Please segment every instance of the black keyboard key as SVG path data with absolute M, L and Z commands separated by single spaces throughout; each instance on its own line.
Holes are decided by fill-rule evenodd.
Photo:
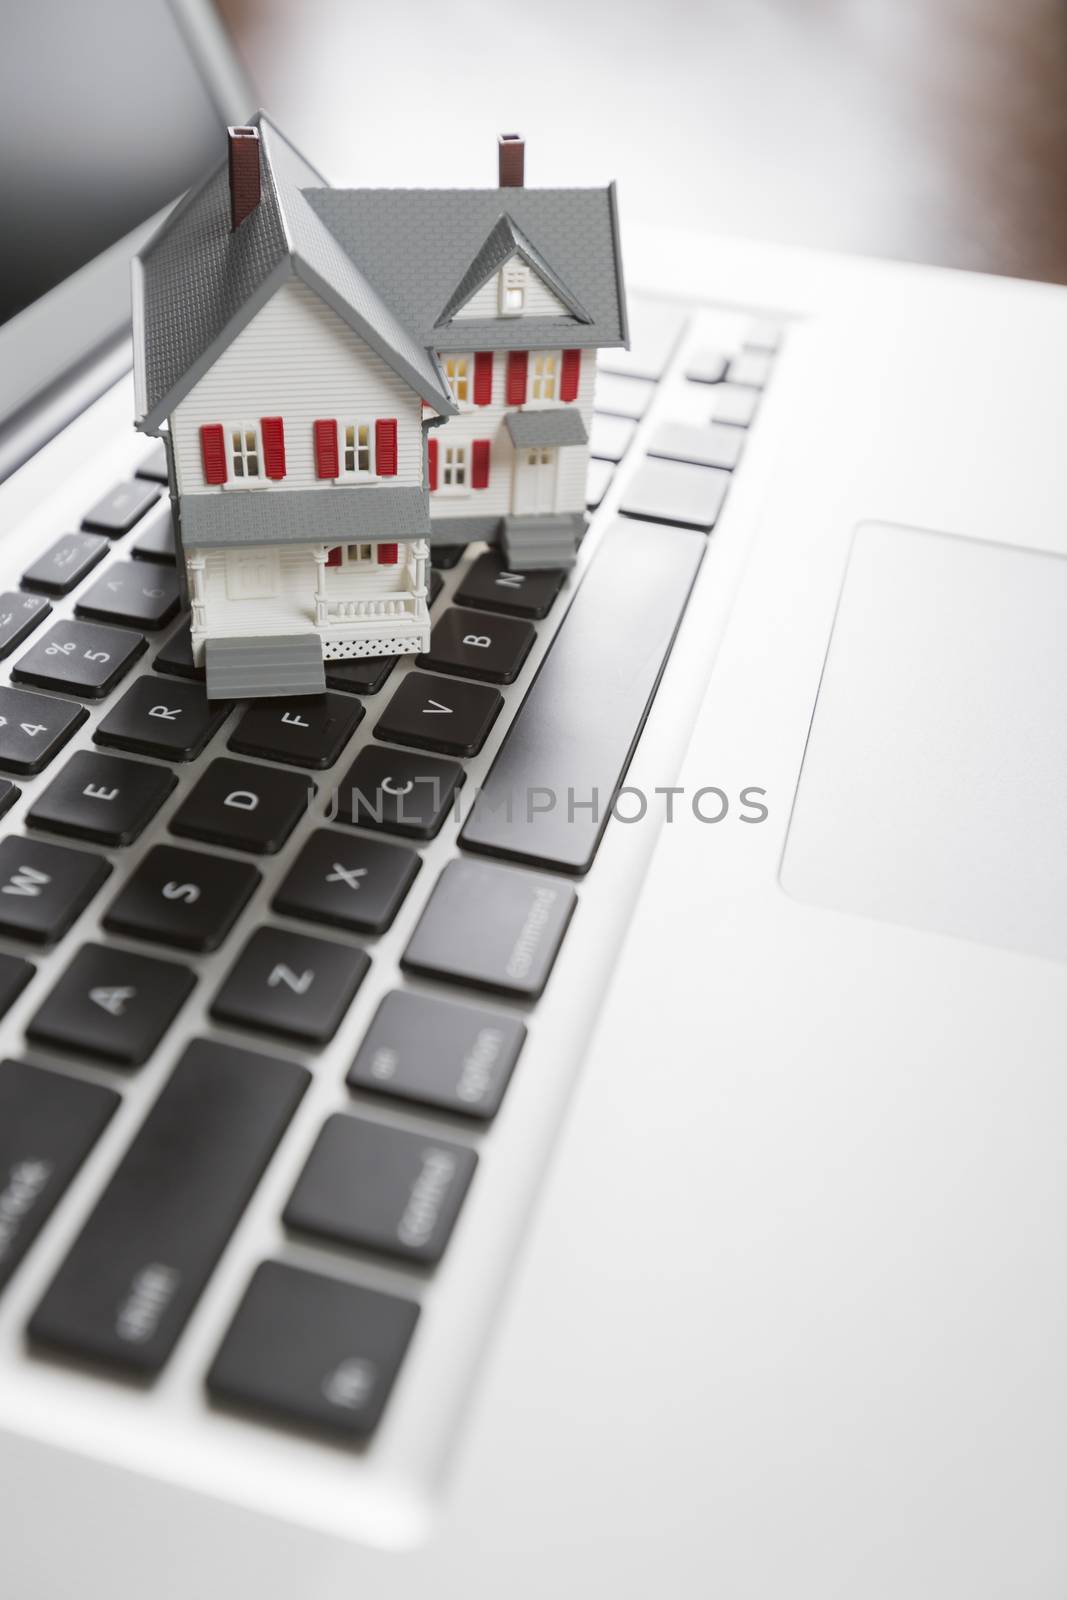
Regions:
M 83 518 L 82 527 L 114 537 L 126 533 L 160 496 L 159 484 L 140 478 L 117 485 L 98 501 Z
M 316 789 L 307 777 L 221 757 L 211 762 L 176 812 L 169 826 L 175 834 L 258 854 L 277 853 L 307 809 Z
M 17 591 L 0 592 L 0 659 L 5 658 L 26 639 L 29 635 L 51 612 L 50 603 L 41 596 L 24 594 Z
M 382 830 L 425 841 L 437 835 L 465 778 L 464 770 L 454 762 L 378 746 L 364 747 L 337 787 L 331 814 L 342 823 Z
M 12 678 L 17 681 L 90 699 L 104 698 L 146 649 L 146 640 L 139 634 L 78 620 L 63 620 L 55 623 L 12 667 Z
M 29 1334 L 33 1342 L 144 1374 L 158 1373 L 171 1352 L 307 1086 L 309 1074 L 299 1065 L 198 1039 L 186 1049 L 30 1321 Z
M 322 770 L 334 764 L 364 716 L 364 709 L 360 702 L 334 692 L 312 698 L 270 701 L 249 706 L 229 741 L 229 748 L 236 752 Z
M 204 666 L 197 666 L 193 658 L 190 625 L 186 622 L 176 630 L 154 659 L 153 665 L 157 671 L 197 681 L 203 682 L 206 674 Z
M 361 657 L 344 660 L 328 660 L 324 662 L 325 680 L 328 689 L 357 694 L 373 694 L 379 691 L 400 660 L 398 656 Z
M 70 533 L 62 536 L 26 570 L 21 580 L 24 587 L 47 594 L 60 595 L 66 594 L 86 576 L 103 558 L 109 547 L 107 539 L 96 535 L 81 533 Z
M 524 999 L 534 999 L 543 991 L 578 899 L 572 886 L 560 880 L 488 862 L 454 859 L 444 868 L 403 955 L 402 966 L 407 970 Z
M 335 1114 L 325 1122 L 286 1207 L 283 1219 L 287 1227 L 323 1237 L 343 1245 L 376 1251 L 426 1264 L 439 1262 L 472 1179 L 477 1157 L 469 1147 L 344 1114 Z
M 166 451 L 164 444 L 160 440 L 137 468 L 135 477 L 166 485 L 169 479 Z
M 21 792 L 17 785 L 7 779 L 0 779 L 0 816 L 4 815 L 19 797 Z
M 439 572 L 431 569 L 428 586 L 428 607 L 432 608 L 439 597 L 444 587 L 444 581 Z
M 147 1061 L 195 985 L 194 973 L 184 967 L 100 944 L 83 944 L 27 1027 L 27 1036 L 36 1043 L 110 1061 L 127 1068 Z
M 648 459 L 628 481 L 620 509 L 623 515 L 707 532 L 715 526 L 731 476 L 724 470 L 669 461 Z
M 0 1062 L 0 1289 L 7 1283 L 112 1116 L 121 1098 L 110 1089 L 10 1059 Z
M 440 752 L 448 755 L 471 756 L 480 750 L 503 704 L 502 697 L 493 689 L 413 671 L 404 678 L 375 727 L 377 738 Z
M 610 527 L 513 723 L 461 833 L 461 843 L 471 849 L 575 873 L 584 873 L 592 862 L 657 687 L 706 546 L 702 536 L 619 521 Z
M 0 685 L 0 767 L 24 775 L 40 772 L 66 744 L 88 715 L 84 707 L 66 701 L 16 688 Z
M 135 559 L 171 566 L 175 565 L 177 560 L 172 506 L 169 498 L 158 502 L 145 519 L 131 552 Z
M 378 934 L 389 928 L 422 863 L 414 851 L 396 844 L 349 835 L 334 829 L 320 829 L 310 835 L 273 901 L 273 909 L 280 914 L 338 927 L 347 931 Z
M 565 572 L 557 569 L 516 573 L 506 569 L 496 551 L 488 551 L 477 560 L 462 580 L 454 598 L 458 604 L 511 615 L 532 620 L 538 620 L 547 616 L 565 580 Z
M 466 544 L 445 545 L 435 544 L 431 548 L 431 565 L 441 570 L 452 570 L 462 558 L 467 548 Z
M 150 940 L 197 952 L 214 951 L 224 940 L 261 880 L 259 872 L 250 864 L 160 844 L 149 850 L 107 911 L 103 921 L 108 930 L 127 936 Z
M 10 835 L 0 840 L 0 933 L 41 944 L 53 943 L 66 933 L 110 875 L 111 866 L 102 856 L 40 840 Z
M 163 768 L 86 750 L 75 752 L 34 803 L 27 816 L 27 825 L 109 846 L 124 846 L 137 838 L 177 784 L 174 774 Z
M 180 592 L 176 573 L 157 566 L 148 567 L 134 561 L 114 561 L 77 601 L 75 609 L 77 616 L 127 626 L 140 627 L 153 631 L 160 629 L 176 615 L 180 605 Z
M 211 1006 L 212 1014 L 218 1021 L 289 1036 L 312 1044 L 323 1044 L 333 1037 L 371 964 L 364 950 L 266 925 L 252 934 Z
M 207 1377 L 208 1391 L 217 1399 L 353 1440 L 367 1439 L 377 1425 L 411 1339 L 420 1311 L 414 1302 L 270 1260 L 258 1266 Z
M 232 710 L 232 702 L 210 701 L 199 684 L 167 681 L 159 677 L 144 675 L 135 680 L 98 726 L 93 737 L 98 744 L 174 761 L 188 761 L 198 757 Z
M 368 1090 L 483 1120 L 492 1118 L 499 1106 L 525 1040 L 526 1028 L 519 1018 L 479 1006 L 398 990 L 388 993 L 381 1002 L 346 1079 L 353 1089 Z
M 492 683 L 510 684 L 518 675 L 537 635 L 529 623 L 504 616 L 475 612 L 452 607 L 445 611 L 433 628 L 429 651 L 417 657 L 418 666 Z
M 19 957 L 2 953 L 0 957 L 0 1016 L 5 1015 L 34 975 L 35 969 L 31 963 Z

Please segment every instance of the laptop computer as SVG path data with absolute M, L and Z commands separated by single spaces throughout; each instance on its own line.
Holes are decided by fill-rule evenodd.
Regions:
M 241 733 L 244 709 L 224 709 L 181 746 L 164 713 L 196 696 L 158 456 L 136 433 L 125 325 L 133 226 L 197 176 L 222 126 L 254 104 L 208 10 L 93 8 L 91 45 L 188 135 L 186 166 L 162 192 L 127 179 L 133 205 L 84 248 L 109 247 L 4 325 L 0 715 L 6 753 L 0 845 L 0 1151 L 0 1449 L 5 1587 L 38 1600 L 95 1595 L 532 1596 L 1062 1596 L 1064 1586 L 1062 1047 L 1067 930 L 1063 655 L 1067 466 L 1059 440 L 1067 303 L 1062 289 L 625 226 L 632 347 L 603 354 L 589 485 L 590 526 L 570 576 L 514 578 L 480 546 L 438 551 L 433 613 L 522 621 L 535 633 L 492 730 L 439 815 L 356 827 L 329 800 L 356 759 L 414 759 L 378 730 L 410 664 L 367 673 L 313 770 Z M 521 913 L 493 901 L 492 857 L 458 842 L 472 797 L 510 765 L 555 813 Z M 296 977 L 326 949 L 344 970 L 332 1015 L 265 1016 L 243 1007 L 232 978 L 253 938 Z M 179 831 L 225 762 L 277 807 L 264 833 Z M 310 1166 L 337 1138 L 334 1184 L 364 1175 L 360 1230 L 331 1235 Z M 101 1305 L 135 1364 L 31 1335 Z M 205 916 L 183 946 L 144 909 L 190 902 Z M 104 164 L 129 145 L 98 149 L 91 103 L 59 127 Z M 608 796 L 606 825 L 565 795 L 571 767 Z M 338 913 L 360 870 L 377 875 L 376 901 Z M 31 29 L 19 76 L 45 72 L 44 39 Z M 104 826 L 87 816 L 114 789 L 124 813 Z M 101 1056 L 97 1013 L 124 1035 Z

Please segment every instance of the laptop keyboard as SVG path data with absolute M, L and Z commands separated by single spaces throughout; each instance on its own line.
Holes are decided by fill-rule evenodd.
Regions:
M 162 447 L 147 452 L 134 477 L 109 487 L 0 594 L 0 774 L 0 1010 L 11 1012 L 0 1078 L 0 1289 L 30 1257 L 53 1211 L 120 1107 L 131 1074 L 154 1074 L 150 1104 L 71 1233 L 73 1243 L 23 1320 L 30 1363 L 61 1357 L 88 1383 L 162 1374 L 316 1074 L 377 963 L 376 941 L 410 914 L 384 993 L 354 1039 L 312 1143 L 287 1157 L 291 1176 L 278 1221 L 293 1250 L 250 1263 L 245 1289 L 225 1306 L 196 1382 L 213 1403 L 261 1426 L 277 1420 L 345 1440 L 367 1441 L 385 1414 L 413 1338 L 435 1338 L 427 1285 L 448 1272 L 450 1243 L 479 1194 L 495 1116 L 520 1073 L 529 1020 L 552 1003 L 552 981 L 580 895 L 596 895 L 595 858 L 712 531 L 721 515 L 780 342 L 778 325 L 739 312 L 722 313 L 719 348 L 694 342 L 681 309 L 637 303 L 632 351 L 603 353 L 592 437 L 589 508 L 611 498 L 613 514 L 577 573 L 510 574 L 485 546 L 434 548 L 431 646 L 420 658 L 329 662 L 324 698 L 234 705 L 207 702 L 181 611 Z M 497 752 L 462 823 L 467 764 L 488 744 Z M 439 836 L 457 845 L 431 877 L 422 853 Z M 198 1036 L 174 1031 L 198 990 Z M 550 814 L 528 801 L 547 788 L 563 800 Z M 389 1290 L 366 1264 L 390 1263 Z

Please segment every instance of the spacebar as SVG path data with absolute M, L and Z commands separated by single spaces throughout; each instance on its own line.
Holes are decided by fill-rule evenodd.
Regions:
M 592 863 L 662 673 L 707 543 L 702 535 L 621 519 L 607 531 L 465 823 L 459 842 L 470 850 L 576 874 L 584 874 Z

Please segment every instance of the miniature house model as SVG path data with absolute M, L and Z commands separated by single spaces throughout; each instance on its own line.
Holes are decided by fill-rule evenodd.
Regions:
M 133 298 L 138 427 L 166 440 L 177 528 L 189 597 L 194 656 L 205 665 L 212 698 L 321 692 L 326 659 L 419 652 L 429 644 L 427 582 L 432 543 L 497 542 L 514 569 L 569 566 L 581 537 L 597 346 L 627 342 L 614 189 L 528 190 L 523 187 L 523 143 L 512 135 L 500 140 L 500 188 L 450 191 L 332 189 L 261 113 L 246 127 L 229 129 L 228 159 L 177 206 L 135 262 Z

